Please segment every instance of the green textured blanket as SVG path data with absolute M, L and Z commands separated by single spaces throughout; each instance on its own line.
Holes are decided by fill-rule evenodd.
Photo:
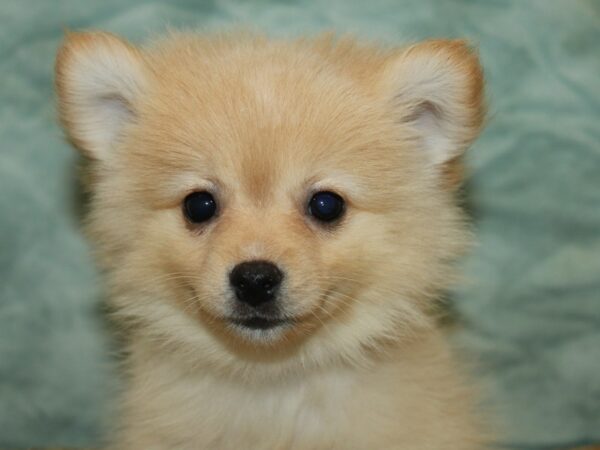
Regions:
M 137 40 L 170 26 L 217 28 L 240 24 L 255 26 L 278 36 L 333 29 L 396 44 L 428 37 L 467 37 L 479 46 L 489 85 L 490 115 L 488 128 L 469 155 L 472 174 L 467 185 L 468 205 L 474 217 L 480 243 L 465 265 L 470 282 L 451 298 L 466 326 L 460 340 L 482 360 L 481 371 L 495 409 L 506 424 L 501 443 L 519 449 L 558 448 L 600 440 L 600 0 L 535 1 L 433 1 L 256 0 L 251 2 L 174 0 L 169 2 L 117 1 L 22 1 L 2 0 L 0 10 L 0 446 L 14 448 L 37 446 L 91 446 L 99 444 L 106 429 L 117 382 L 99 306 L 101 290 L 78 226 L 79 218 L 73 171 L 74 158 L 55 121 L 52 87 L 53 58 L 64 27 L 107 29 Z

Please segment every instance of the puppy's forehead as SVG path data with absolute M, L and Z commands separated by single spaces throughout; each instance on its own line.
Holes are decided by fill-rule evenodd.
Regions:
M 353 172 L 361 172 L 361 164 L 357 164 L 357 155 L 364 160 L 374 160 L 365 167 L 374 167 L 379 159 L 372 153 L 378 145 L 375 141 L 383 135 L 378 123 L 382 113 L 357 80 L 319 60 L 265 52 L 243 57 L 238 54 L 202 59 L 160 58 L 155 61 L 157 78 L 146 108 L 148 123 L 144 128 L 150 130 L 149 148 L 153 148 L 151 158 L 160 158 L 163 166 L 190 166 L 206 177 L 233 180 L 250 196 L 261 199 L 270 195 L 283 183 L 299 183 L 308 178 L 322 178 L 331 173 L 344 173 L 344 167 Z

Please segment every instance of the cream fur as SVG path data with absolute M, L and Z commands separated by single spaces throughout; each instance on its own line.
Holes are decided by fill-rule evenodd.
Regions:
M 452 263 L 468 245 L 468 231 L 453 192 L 460 180 L 460 155 L 477 135 L 483 118 L 481 69 L 473 52 L 461 41 L 430 41 L 407 48 L 385 50 L 327 37 L 286 42 L 243 33 L 215 36 L 172 34 L 142 50 L 105 33 L 69 33 L 59 53 L 56 74 L 61 119 L 71 140 L 89 157 L 92 204 L 87 226 L 108 283 L 118 319 L 127 331 L 129 387 L 124 396 L 122 426 L 114 448 L 131 450 L 204 449 L 329 449 L 482 450 L 485 446 L 484 434 L 476 416 L 471 391 L 434 321 L 435 300 L 454 278 Z M 273 260 L 287 272 L 282 301 L 288 312 L 299 319 L 296 325 L 270 332 L 234 331 L 223 319 L 231 305 L 226 276 L 235 263 L 254 258 Z M 349 204 L 341 224 L 326 230 L 305 215 L 306 201 L 315 189 L 336 190 Z M 196 190 L 211 190 L 219 203 L 219 217 L 204 226 L 191 227 L 180 212 L 184 196 Z

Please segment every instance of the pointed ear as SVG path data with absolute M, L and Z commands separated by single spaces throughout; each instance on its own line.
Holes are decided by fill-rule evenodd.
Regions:
M 478 135 L 485 115 L 483 84 L 483 74 L 477 56 L 464 41 L 450 40 L 431 40 L 407 48 L 392 57 L 385 67 L 382 82 L 384 93 L 389 99 L 396 120 L 410 127 L 417 135 L 419 142 L 431 165 L 437 167 L 453 188 L 461 182 L 460 156 Z
M 143 92 L 147 77 L 147 71 L 140 51 L 120 38 L 107 33 L 74 33 L 68 32 L 58 52 L 55 69 L 55 79 L 60 119 L 70 139 L 84 154 L 94 159 L 103 160 L 109 158 L 125 127 L 136 119 L 138 101 Z

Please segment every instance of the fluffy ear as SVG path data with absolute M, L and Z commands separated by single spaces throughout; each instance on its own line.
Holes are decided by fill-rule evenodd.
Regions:
M 141 53 L 136 48 L 119 38 L 107 33 L 74 33 L 68 32 L 58 52 L 55 69 L 55 79 L 60 119 L 69 137 L 76 146 L 91 158 L 103 160 L 109 157 L 125 126 L 136 119 L 136 107 L 145 85 L 147 73 Z
M 383 76 L 383 87 L 392 105 L 397 120 L 413 128 L 420 140 L 421 145 L 431 164 L 453 179 L 447 180 L 452 184 L 458 184 L 460 177 L 458 163 L 459 157 L 478 135 L 483 121 L 485 110 L 483 103 L 483 75 L 477 56 L 464 41 L 450 40 L 431 40 L 407 48 L 392 57 L 385 68 Z

